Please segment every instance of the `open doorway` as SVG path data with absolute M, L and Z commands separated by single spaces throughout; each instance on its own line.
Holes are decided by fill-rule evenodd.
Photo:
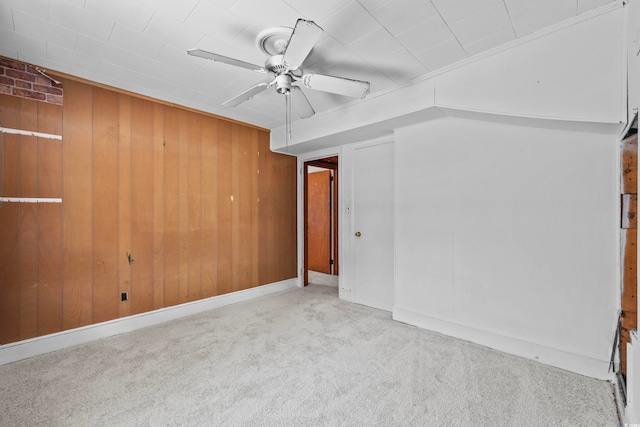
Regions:
M 338 258 L 339 251 L 338 236 L 338 156 L 324 158 L 305 162 L 303 174 L 304 180 L 304 285 L 311 283 L 338 286 L 339 267 Z

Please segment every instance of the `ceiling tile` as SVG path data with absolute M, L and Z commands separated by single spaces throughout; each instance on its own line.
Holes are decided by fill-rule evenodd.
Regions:
M 204 66 L 194 72 L 195 76 L 202 78 L 208 82 L 213 82 L 217 86 L 225 87 L 230 86 L 235 86 L 240 80 L 242 75 L 243 76 L 255 79 L 256 82 L 265 77 L 265 75 L 250 70 L 246 70 L 222 63 L 218 63 L 210 61 L 204 60 Z
M 351 0 L 324 0 L 320 1 L 316 0 L 283 0 L 295 10 L 307 18 L 317 23 L 323 21 L 340 9 L 349 4 Z
M 145 30 L 144 34 L 174 46 L 185 49 L 192 48 L 204 37 L 205 31 L 197 26 L 189 23 L 184 24 L 175 20 L 173 17 L 162 12 L 158 12 L 154 16 Z
M 506 6 L 509 12 L 528 6 L 537 1 L 538 0 L 504 0 Z
M 130 51 L 122 49 L 112 45 L 82 35 L 78 35 L 78 38 L 75 50 L 82 54 L 105 61 L 119 63 L 124 63 L 130 54 Z
M 40 39 L 37 39 L 19 34 L 2 28 L 0 28 L 0 46 L 3 46 L 6 51 L 10 52 L 15 50 L 21 52 L 17 55 L 28 54 L 34 57 L 46 57 L 46 42 Z M 36 61 L 31 63 L 37 64 L 39 62 Z
M 168 76 L 168 80 L 186 88 L 196 91 L 200 91 L 204 85 L 203 79 L 195 77 L 193 73 L 191 73 L 175 69 L 177 70 L 171 70 Z
M 155 12 L 155 8 L 150 7 L 137 0 L 111 0 L 107 1 L 101 0 L 86 0 L 85 9 L 97 14 L 111 19 L 134 30 L 141 32 L 146 28 Z
M 68 29 L 102 41 L 107 41 L 115 24 L 114 20 L 63 1 L 57 1 L 54 7 L 50 7 L 49 20 L 55 24 L 59 25 Z
M 195 72 L 203 67 L 208 60 L 190 55 L 185 50 L 168 45 L 165 48 L 156 59 L 160 62 L 174 68 L 189 72 Z
M 209 35 L 205 35 L 194 48 L 202 49 L 214 53 L 233 58 L 240 59 L 239 54 L 245 50 L 251 49 L 257 51 L 257 48 L 252 44 L 248 45 L 244 44 L 235 46 L 234 42 L 228 43 L 223 42 L 220 38 Z
M 255 42 L 256 36 L 265 28 L 251 25 L 245 29 L 242 33 L 235 38 L 227 45 L 227 49 L 232 48 L 233 52 L 225 56 L 230 56 L 254 64 L 262 66 L 267 58 L 268 56 L 258 48 Z
M 184 26 L 193 29 L 197 29 L 200 33 L 214 34 L 221 39 L 222 42 L 230 42 L 242 32 L 248 25 L 248 22 L 213 4 L 206 2 L 200 2 L 186 20 Z M 191 47 L 196 44 L 191 43 Z
M 576 15 L 576 0 L 539 0 L 535 2 L 510 12 L 512 24 L 517 37 L 522 37 L 539 30 L 545 27 L 569 18 Z
M 329 69 L 337 66 L 341 64 L 356 61 L 359 59 L 352 51 L 333 38 L 330 38 L 320 43 L 316 44 L 316 46 L 303 64 L 305 69 L 309 68 L 314 70 L 316 72 L 325 72 Z
M 14 27 L 16 32 L 34 38 L 45 40 L 50 43 L 70 49 L 74 49 L 77 41 L 77 33 L 48 21 L 39 18 L 33 15 L 27 14 L 14 9 L 13 14 Z
M 0 41 L 0 56 L 3 56 L 9 58 L 18 59 L 18 51 L 16 47 L 14 46 L 6 46 L 2 44 L 2 41 Z
M 49 0 L 31 0 L 27 1 L 23 0 L 1 0 L 2 6 L 8 8 L 21 11 L 28 14 L 36 16 L 42 19 L 48 19 L 49 15 Z
M 100 61 L 96 58 L 92 58 L 76 51 L 68 49 L 49 43 L 47 45 L 47 57 L 48 57 L 56 61 L 65 63 L 72 67 L 78 67 L 82 69 L 86 69 L 92 71 L 96 70 Z
M 578 13 L 580 14 L 612 2 L 616 0 L 578 0 Z
M 53 70 L 69 74 L 71 69 L 70 65 L 65 63 L 59 62 L 45 57 L 46 53 L 43 55 L 39 54 L 30 54 L 20 50 L 17 59 L 32 64 L 36 64 L 40 67 L 46 70 Z
M 439 68 L 447 66 L 466 58 L 467 55 L 456 39 L 450 39 L 436 46 L 416 54 L 417 59 L 430 70 L 436 70 Z
M 503 0 L 431 0 L 431 2 L 442 16 L 446 22 L 454 22 L 475 14 L 482 10 L 503 5 Z
M 377 9 L 385 4 L 391 0 L 357 0 L 361 5 L 371 12 Z
M 370 13 L 392 34 L 396 35 L 404 31 L 408 28 L 412 27 L 438 14 L 431 3 L 423 0 L 392 0 Z M 412 13 L 406 13 L 407 7 Z
M 323 28 L 337 40 L 345 45 L 352 43 L 379 28 L 378 22 L 357 2 L 353 2 L 343 8 L 320 24 Z
M 396 37 L 406 48 L 412 52 L 418 52 L 426 50 L 427 48 L 435 46 L 454 37 L 452 32 L 439 15 L 436 15 L 426 20 L 415 26 L 409 28 L 396 36 Z
M 228 11 L 236 4 L 237 0 L 208 0 L 209 2 L 214 4 Z
M 13 22 L 12 11 L 10 8 L 3 5 L 0 5 L 0 27 L 10 30 L 14 30 Z
M 392 51 L 395 51 L 403 46 L 384 28 L 381 28 L 373 32 L 349 45 L 347 47 L 357 54 L 362 58 L 372 63 L 376 59 Z
M 420 65 L 420 63 L 406 48 L 401 48 L 395 51 L 390 52 L 376 60 L 374 64 L 376 68 L 380 70 L 385 75 L 397 82 L 407 82 L 412 79 L 407 73 L 407 69 Z
M 257 2 L 250 0 L 238 0 L 238 2 L 234 5 L 230 11 L 232 14 L 240 18 L 245 22 L 252 22 L 252 24 L 266 28 L 277 26 L 281 26 L 288 20 L 298 15 L 296 11 L 288 5 L 280 0 L 264 0 Z
M 143 56 L 133 52 L 129 57 L 126 64 L 126 68 L 133 70 L 141 74 L 150 76 L 161 79 L 166 79 L 172 70 L 163 63 L 159 61 Z
M 126 90 L 135 91 L 141 94 L 148 94 L 149 89 L 158 88 L 169 89 L 171 86 L 165 80 L 161 80 L 148 75 L 137 72 L 129 68 L 126 68 L 118 64 L 110 63 L 101 61 L 98 66 L 97 73 L 105 76 L 106 78 L 121 82 L 120 87 Z
M 488 37 L 492 34 L 508 30 L 512 30 L 511 22 L 508 14 L 503 4 L 499 6 L 482 10 L 477 13 L 455 22 L 451 22 L 449 25 L 455 36 L 463 46 L 473 43 L 478 40 Z
M 162 41 L 146 35 L 142 33 L 134 31 L 117 23 L 108 41 L 108 43 L 125 50 L 130 50 L 151 58 L 157 57 L 162 51 L 167 44 Z
M 489 50 L 493 48 L 509 42 L 515 39 L 515 35 L 512 28 L 509 28 L 500 32 L 494 33 L 483 39 L 477 40 L 472 43 L 463 46 L 468 55 L 474 55 L 481 52 Z
M 164 15 L 171 16 L 176 22 L 184 22 L 188 16 L 190 16 L 198 3 L 210 3 L 206 0 L 201 1 L 197 0 L 141 0 L 146 4 L 161 11 Z

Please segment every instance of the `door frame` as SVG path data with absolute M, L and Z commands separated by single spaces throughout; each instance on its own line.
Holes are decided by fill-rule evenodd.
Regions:
M 304 218 L 303 225 L 304 229 L 303 282 L 304 286 L 308 285 L 308 260 L 309 256 L 308 245 L 308 225 L 307 221 L 308 217 L 308 170 L 310 166 L 318 167 L 333 171 L 333 189 L 330 193 L 331 203 L 331 220 L 332 234 L 331 238 L 333 242 L 331 250 L 331 257 L 333 261 L 332 274 L 339 275 L 339 224 L 338 215 L 339 195 L 340 193 L 338 188 L 339 182 L 339 160 L 338 156 L 329 156 L 324 158 L 305 161 L 303 165 L 303 204 Z M 326 160 L 336 158 L 335 163 Z
M 330 148 L 300 155 L 298 157 L 298 171 L 299 175 L 298 184 L 298 218 L 297 222 L 298 226 L 298 287 L 304 287 L 308 282 L 307 256 L 306 215 L 307 206 L 306 201 L 307 196 L 306 192 L 307 184 L 306 175 L 308 171 L 308 166 L 304 163 L 316 161 L 332 157 L 337 157 L 338 164 L 336 171 L 336 175 L 340 176 L 342 173 L 342 147 L 333 147 Z M 334 207 L 335 222 L 340 223 L 339 212 L 339 207 L 342 203 L 342 190 L 343 182 L 339 178 L 334 183 L 338 197 L 336 197 L 337 202 Z M 334 234 L 338 254 L 334 261 L 337 265 L 342 265 L 342 253 L 340 241 L 340 229 L 336 227 Z M 339 290 L 342 286 L 342 276 L 339 274 Z

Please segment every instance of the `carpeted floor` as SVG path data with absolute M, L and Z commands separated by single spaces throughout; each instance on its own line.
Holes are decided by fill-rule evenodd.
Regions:
M 130 333 L 0 367 L 0 426 L 113 426 L 126 425 L 325 426 L 617 426 L 617 418 L 611 384 L 578 375 L 392 321 L 389 313 L 338 300 L 336 287 L 311 285 Z

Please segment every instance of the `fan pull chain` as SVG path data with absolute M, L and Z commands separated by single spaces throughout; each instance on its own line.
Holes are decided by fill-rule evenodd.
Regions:
M 289 92 L 285 94 L 286 106 L 286 152 L 288 152 L 288 147 L 291 136 L 291 102 L 290 98 L 291 92 Z

